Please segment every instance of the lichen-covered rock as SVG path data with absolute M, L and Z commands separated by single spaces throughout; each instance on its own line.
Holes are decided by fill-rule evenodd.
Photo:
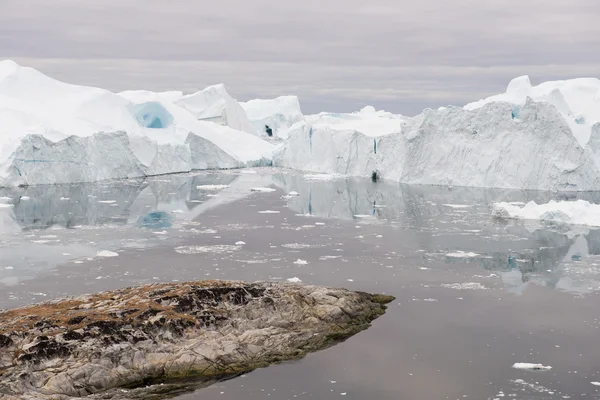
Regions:
M 386 305 L 393 297 L 338 289 L 282 283 L 252 283 L 221 281 L 202 281 L 174 284 L 155 284 L 51 301 L 28 307 L 0 312 L 0 399 L 66 399 L 70 397 L 115 398 L 163 398 L 234 375 L 285 360 L 303 357 L 306 353 L 327 347 L 368 327 L 371 321 L 384 313 Z M 154 382 L 166 385 L 146 387 Z

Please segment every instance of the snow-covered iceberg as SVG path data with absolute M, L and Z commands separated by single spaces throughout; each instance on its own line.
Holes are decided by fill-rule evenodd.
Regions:
M 309 124 L 315 129 L 324 129 L 328 128 L 335 131 L 356 131 L 370 137 L 376 137 L 398 132 L 401 132 L 403 123 L 409 118 L 400 115 L 396 115 L 382 110 L 377 110 L 371 106 L 366 106 L 357 112 L 351 113 L 329 113 L 325 112 L 314 115 L 310 115 L 306 117 Z
M 156 93 L 144 91 L 130 91 L 117 94 L 103 89 L 66 84 L 53 79 L 31 68 L 22 67 L 11 61 L 2 61 L 0 65 L 0 186 L 85 182 L 189 171 L 195 169 L 232 168 L 270 164 L 273 145 L 248 132 L 226 126 L 198 120 L 198 115 L 177 104 L 194 104 L 195 95 L 184 96 L 179 92 Z M 245 115 L 240 105 L 236 103 L 241 117 Z M 222 104 L 221 100 L 216 99 L 214 104 Z M 228 124 L 232 121 L 228 112 Z M 219 95 L 226 96 L 224 90 Z
M 214 122 L 241 131 L 249 133 L 256 134 L 257 132 L 241 105 L 232 97 L 227 92 L 223 84 L 207 87 L 203 90 L 192 94 L 183 96 L 173 102 L 191 113 L 199 120 Z
M 307 122 L 301 110 L 299 101 L 297 96 L 281 96 L 274 99 L 258 99 L 249 101 L 241 104 L 250 120 L 254 125 L 256 131 L 265 136 L 267 125 L 272 131 L 274 137 L 286 139 L 290 133 L 296 130 L 302 131 L 307 129 Z
M 600 205 L 591 203 L 585 200 L 567 201 L 556 201 L 552 200 L 545 204 L 538 204 L 533 201 L 525 204 L 502 202 L 493 204 L 492 215 L 498 218 L 514 219 L 533 220 L 538 220 L 548 222 L 567 224 L 593 226 L 600 226 Z
M 428 109 L 415 117 L 390 119 L 398 128 L 386 134 L 369 122 L 357 127 L 365 113 L 354 113 L 354 121 L 345 116 L 354 126 L 328 120 L 321 115 L 321 123 L 309 117 L 312 128 L 309 132 L 294 132 L 283 147 L 275 152 L 274 165 L 312 172 L 335 173 L 357 176 L 376 176 L 395 181 L 414 184 L 490 187 L 516 189 L 572 190 L 583 191 L 600 189 L 600 128 L 597 102 L 600 97 L 600 80 L 586 79 L 548 83 L 529 89 L 524 78 L 519 78 L 508 86 L 507 94 L 473 103 L 465 107 L 445 107 L 434 110 Z M 563 106 L 557 99 L 563 99 L 568 108 Z

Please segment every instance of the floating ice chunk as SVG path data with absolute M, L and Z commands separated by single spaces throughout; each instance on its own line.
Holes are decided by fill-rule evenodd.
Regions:
M 452 204 L 442 204 L 443 206 L 457 209 L 468 208 L 473 206 L 471 205 L 453 204 Z
M 24 201 L 29 200 L 30 200 L 30 197 L 28 196 L 22 196 L 21 195 L 20 200 L 26 200 Z
M 243 241 L 238 241 L 234 244 L 237 245 L 244 245 L 247 244 Z
M 100 200 L 96 202 L 99 202 L 97 203 L 106 204 L 113 204 L 117 202 L 114 200 Z
M 292 277 L 294 278 L 288 278 L 287 281 L 293 283 L 299 283 L 303 281 L 297 277 Z
M 474 282 L 468 282 L 466 283 L 465 283 L 442 284 L 441 287 L 458 290 L 487 290 L 488 288 L 481 284 L 482 283 Z
M 279 214 L 280 212 L 281 211 L 273 210 L 264 210 L 262 211 L 257 212 L 260 214 Z
M 514 363 L 512 367 L 516 369 L 528 370 L 539 371 L 546 371 L 552 369 L 552 367 L 550 366 L 545 366 L 541 364 L 529 363 Z
M 102 250 L 98 252 L 97 252 L 96 256 L 101 257 L 116 257 L 120 255 L 118 253 L 106 250 Z
M 294 260 L 294 264 L 299 265 L 306 265 L 309 263 L 306 260 L 298 259 L 295 262 Z
M 447 253 L 445 257 L 458 258 L 473 258 L 478 257 L 481 255 L 473 252 L 456 251 L 456 252 Z
M 229 187 L 229 185 L 210 185 L 206 184 L 208 185 L 200 185 L 196 186 L 197 189 L 206 190 L 221 190 Z
M 539 205 L 534 202 L 530 202 L 525 205 L 510 203 L 493 203 L 492 215 L 497 218 L 510 218 L 528 220 L 538 220 L 556 223 L 560 223 L 591 226 L 600 226 L 600 204 L 593 204 L 585 200 L 567 201 L 552 201 Z
M 60 200 L 63 201 L 67 201 L 71 199 L 67 197 L 66 197 L 61 197 Z
M 177 253 L 184 254 L 191 254 L 214 253 L 226 253 L 233 252 L 237 251 L 241 249 L 241 245 L 214 245 L 210 246 L 179 246 L 174 249 Z
M 286 195 L 291 196 L 299 196 L 300 194 L 298 192 L 294 191 L 291 191 Z
M 596 386 L 600 386 L 600 382 L 594 381 L 589 383 L 593 384 L 592 385 Z
M 257 187 L 255 188 L 251 188 L 250 190 L 254 192 L 266 192 L 264 193 L 271 192 L 275 192 L 276 190 L 276 189 L 265 187 Z

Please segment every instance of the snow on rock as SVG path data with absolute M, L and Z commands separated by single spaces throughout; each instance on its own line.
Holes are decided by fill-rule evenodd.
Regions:
M 590 203 L 584 200 L 568 201 L 556 201 L 552 200 L 545 204 L 537 204 L 532 201 L 524 205 L 501 202 L 492 204 L 492 216 L 499 218 L 512 219 L 535 220 L 577 225 L 600 226 L 600 205 Z
M 146 91 L 130 91 L 117 94 L 103 89 L 66 84 L 53 79 L 31 68 L 22 67 L 11 61 L 1 61 L 0 66 L 0 186 L 81 182 L 137 177 L 202 169 L 224 168 L 269 165 L 274 146 L 252 134 L 243 131 L 243 123 L 233 124 L 238 129 L 198 120 L 197 116 L 174 102 L 190 105 L 195 103 L 178 92 L 155 93 Z M 224 89 L 213 101 L 221 103 L 226 93 Z M 237 103 L 240 118 L 246 115 Z M 228 114 L 229 122 L 235 120 Z
M 600 124 L 594 125 L 592 139 L 585 148 L 581 145 L 567 120 L 553 104 L 528 98 L 518 111 L 518 118 L 513 118 L 514 105 L 506 102 L 489 102 L 478 108 L 447 107 L 434 110 L 427 109 L 420 115 L 400 121 L 401 130 L 380 136 L 355 130 L 339 130 L 334 125 L 320 126 L 311 121 L 313 128 L 308 132 L 293 132 L 283 147 L 277 149 L 274 158 L 274 165 L 312 172 L 381 178 L 411 184 L 488 187 L 515 189 L 576 190 L 596 190 L 600 188 Z
M 227 92 L 223 84 L 213 85 L 201 91 L 178 98 L 173 102 L 191 113 L 199 120 L 209 121 L 230 127 L 237 130 L 249 133 L 256 134 L 256 130 L 246 114 L 243 107 L 232 97 Z
M 266 125 L 272 129 L 274 137 L 286 139 L 291 131 L 309 129 L 304 116 L 301 111 L 299 100 L 297 96 L 281 96 L 274 99 L 258 99 L 249 101 L 241 104 L 250 120 L 253 123 L 256 130 L 261 135 L 266 135 Z

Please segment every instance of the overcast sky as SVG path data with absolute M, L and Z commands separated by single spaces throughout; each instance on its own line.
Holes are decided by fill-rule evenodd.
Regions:
M 412 115 L 424 108 L 451 104 L 460 105 L 504 90 L 511 77 L 528 74 L 534 84 L 545 80 L 587 76 L 600 77 L 600 0 L 592 0 L 204 0 L 0 0 L 0 59 L 10 58 L 22 64 L 34 67 L 53 77 L 73 83 L 105 87 L 112 90 L 136 89 L 193 91 L 215 83 L 225 83 L 230 93 L 239 100 L 288 94 L 299 94 L 304 113 L 323 111 L 352 111 L 369 104 L 395 112 Z

